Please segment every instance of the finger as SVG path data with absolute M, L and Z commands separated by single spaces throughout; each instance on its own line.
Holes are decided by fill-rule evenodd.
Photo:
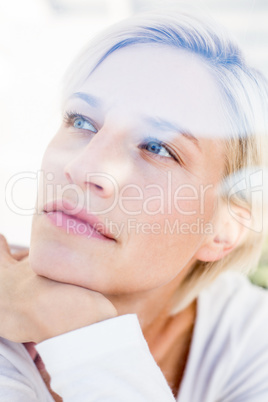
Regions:
M 12 253 L 12 257 L 18 261 L 20 261 L 29 255 L 29 249 L 26 249 L 22 250 Z
M 1 234 L 0 235 L 0 259 L 1 263 L 3 261 L 9 260 L 9 261 L 13 260 L 10 250 L 9 246 L 5 237 Z

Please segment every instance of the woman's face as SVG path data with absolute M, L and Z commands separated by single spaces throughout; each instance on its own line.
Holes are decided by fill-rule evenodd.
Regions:
M 181 271 L 185 272 L 199 256 L 199 251 L 213 234 L 213 220 L 217 199 L 217 186 L 224 169 L 224 161 L 220 143 L 215 138 L 224 136 L 225 122 L 220 95 L 214 78 L 200 58 L 187 52 L 162 46 L 152 46 L 142 45 L 125 48 L 115 52 L 102 62 L 77 91 L 65 102 L 63 122 L 46 150 L 42 163 L 43 181 L 40 185 L 37 204 L 38 211 L 33 220 L 30 254 L 31 267 L 38 273 L 52 279 L 79 285 L 107 294 L 122 294 L 154 289 L 167 284 L 176 278 Z M 57 206 L 52 201 L 58 201 Z

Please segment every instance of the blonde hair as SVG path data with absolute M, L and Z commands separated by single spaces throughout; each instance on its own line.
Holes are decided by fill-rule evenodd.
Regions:
M 254 176 L 254 172 L 260 171 L 264 163 L 265 141 L 267 134 L 267 118 L 268 94 L 266 80 L 258 71 L 248 66 L 239 48 L 233 41 L 229 39 L 224 30 L 209 20 L 205 20 L 186 13 L 172 12 L 155 13 L 151 12 L 136 16 L 115 25 L 97 37 L 88 45 L 70 67 L 65 77 L 64 98 L 69 97 L 110 54 L 124 47 L 142 44 L 164 45 L 186 50 L 201 57 L 217 80 L 223 98 L 226 111 L 226 116 L 230 125 L 230 137 L 226 142 L 226 164 L 221 195 L 224 202 L 248 209 L 256 222 L 262 220 L 260 203 L 252 202 L 251 192 L 248 187 L 242 191 L 236 191 L 231 200 L 228 197 L 229 191 L 236 185 Z M 197 261 L 190 269 L 180 286 L 176 295 L 174 307 L 171 313 L 174 314 L 184 308 L 197 297 L 201 290 L 211 282 L 222 272 L 228 269 L 238 270 L 244 273 L 248 273 L 254 269 L 260 257 L 264 230 L 249 230 L 246 239 L 228 255 L 219 261 L 211 262 L 205 262 Z

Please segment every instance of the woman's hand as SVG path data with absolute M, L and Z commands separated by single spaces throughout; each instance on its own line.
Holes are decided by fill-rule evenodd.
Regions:
M 22 260 L 24 258 L 29 255 L 29 250 L 30 249 L 17 246 L 10 246 L 11 250 L 8 247 L 8 252 L 10 251 L 13 258 L 17 260 L 18 261 Z M 12 250 L 13 247 L 14 250 Z
M 31 269 L 29 265 L 29 260 L 26 252 L 24 257 L 19 256 L 17 261 L 12 255 L 8 245 L 4 236 L 0 235 L 0 315 L 1 319 L 0 332 L 0 336 L 15 342 L 33 342 L 38 343 L 46 339 L 110 318 L 117 316 L 117 311 L 110 301 L 101 294 L 78 286 L 56 282 L 36 274 Z

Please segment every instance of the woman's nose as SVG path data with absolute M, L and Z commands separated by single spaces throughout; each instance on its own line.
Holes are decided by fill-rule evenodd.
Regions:
M 130 163 L 125 156 L 122 148 L 122 144 L 116 145 L 106 142 L 105 135 L 101 136 L 99 132 L 98 139 L 96 135 L 87 145 L 85 148 L 81 149 L 77 155 L 66 164 L 64 171 L 66 177 L 69 183 L 77 185 L 84 191 L 89 190 L 99 196 L 105 198 L 112 197 L 121 188 L 130 172 Z

